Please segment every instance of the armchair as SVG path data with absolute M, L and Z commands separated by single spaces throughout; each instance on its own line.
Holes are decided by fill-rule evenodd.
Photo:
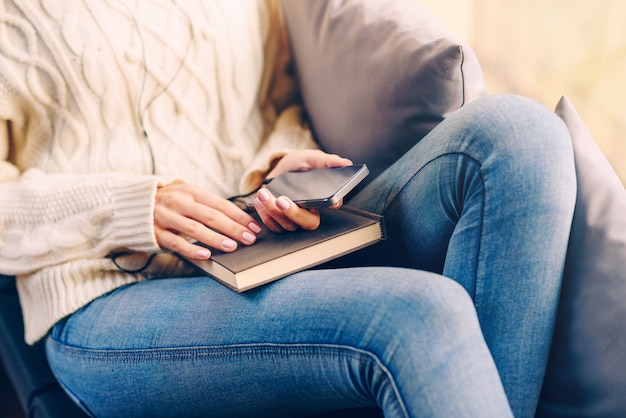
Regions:
M 453 111 L 479 96 L 487 93 L 478 59 L 470 47 L 454 37 L 428 10 L 414 0 L 371 0 L 335 1 L 283 0 L 285 22 L 291 39 L 296 68 L 305 104 L 316 139 L 323 148 L 369 164 L 374 176 Z M 553 347 L 538 413 L 539 417 L 617 417 L 626 415 L 626 376 L 623 372 L 626 356 L 626 268 L 626 192 L 599 150 L 569 101 L 563 98 L 557 110 L 572 132 L 579 180 L 579 193 Z M 64 393 L 48 368 L 42 345 L 28 346 L 24 343 L 20 309 L 13 277 L 0 276 L 0 359 L 24 409 L 29 417 L 76 418 L 85 416 Z M 324 417 L 381 417 L 379 409 L 331 412 Z

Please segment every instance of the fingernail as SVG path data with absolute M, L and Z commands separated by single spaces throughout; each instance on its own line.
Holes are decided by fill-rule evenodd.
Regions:
M 248 224 L 248 228 L 253 232 L 256 234 L 259 234 L 262 230 L 262 228 L 257 224 L 253 222 L 252 222 Z
M 284 197 L 279 197 L 276 201 L 276 206 L 280 209 L 284 211 L 290 208 L 290 204 L 288 200 Z
M 200 249 L 199 251 L 198 249 L 197 256 L 200 258 L 204 259 L 208 259 L 209 258 L 211 254 L 209 250 L 205 249 Z
M 254 205 L 256 209 L 261 210 L 265 207 L 259 198 L 255 198 L 257 199 L 254 199 Z
M 244 231 L 242 235 L 242 238 L 245 242 L 252 243 L 256 241 L 256 236 L 250 233 L 251 232 Z
M 258 191 L 258 196 L 260 199 L 262 203 L 266 203 L 269 201 L 270 197 L 270 193 L 266 189 L 262 188 Z
M 227 248 L 228 249 L 234 248 L 237 245 L 236 242 L 230 239 L 224 239 L 222 243 L 223 247 Z

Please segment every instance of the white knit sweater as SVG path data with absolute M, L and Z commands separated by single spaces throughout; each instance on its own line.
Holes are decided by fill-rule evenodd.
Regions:
M 271 160 L 294 148 L 315 147 L 308 130 L 301 124 L 299 107 L 292 106 L 281 112 L 291 96 L 292 80 L 283 79 L 285 50 L 280 34 L 280 13 L 274 0 L 3 0 L 0 4 L 0 274 L 15 275 L 24 316 L 26 341 L 31 344 L 42 338 L 57 321 L 96 298 L 124 284 L 155 276 L 186 274 L 186 265 L 173 255 L 160 254 L 141 275 L 124 273 L 111 262 L 110 253 L 129 250 L 134 254 L 119 262 L 133 268 L 142 264 L 147 253 L 159 251 L 152 226 L 156 188 L 175 179 L 192 182 L 225 197 L 253 189 L 267 172 Z

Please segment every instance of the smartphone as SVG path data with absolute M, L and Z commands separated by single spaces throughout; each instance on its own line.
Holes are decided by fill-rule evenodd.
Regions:
M 342 167 L 321 168 L 306 170 L 285 172 L 270 181 L 266 186 L 274 197 L 286 196 L 299 206 L 305 208 L 318 208 L 330 206 L 338 202 L 360 183 L 370 173 L 365 163 Z M 247 204 L 253 207 L 253 200 Z

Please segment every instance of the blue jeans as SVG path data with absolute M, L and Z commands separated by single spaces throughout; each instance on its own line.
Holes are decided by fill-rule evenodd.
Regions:
M 539 395 L 550 344 L 575 196 L 575 179 L 570 138 L 562 122 L 548 110 L 532 101 L 510 96 L 492 96 L 472 102 L 449 117 L 390 168 L 351 199 L 350 204 L 386 215 L 388 241 L 341 260 L 341 264 L 370 266 L 306 271 L 240 295 L 205 277 L 156 279 L 126 286 L 100 298 L 57 324 L 45 343 L 52 370 L 68 393 L 87 410 L 97 417 L 153 416 L 235 416 L 274 417 L 301 416 L 335 409 L 380 405 L 386 417 L 507 417 L 532 417 Z

